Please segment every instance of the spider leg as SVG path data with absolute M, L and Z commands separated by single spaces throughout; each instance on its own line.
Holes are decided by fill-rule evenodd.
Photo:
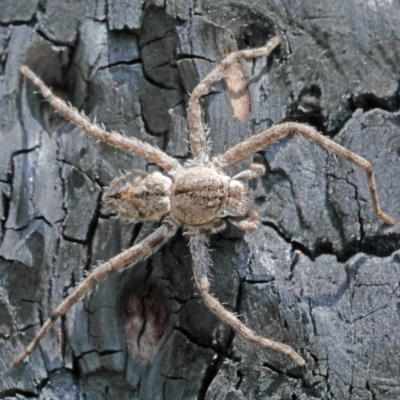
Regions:
M 246 232 L 254 232 L 259 227 L 260 221 L 259 217 L 256 211 L 249 209 L 246 214 L 247 218 L 245 220 L 239 221 L 233 220 L 235 219 L 228 218 L 228 222 L 240 229 Z
M 269 55 L 279 44 L 279 37 L 274 37 L 264 46 L 259 48 L 236 51 L 231 53 L 221 61 L 221 63 L 214 69 L 196 86 L 191 94 L 188 105 L 188 121 L 190 136 L 190 146 L 194 161 L 197 165 L 204 166 L 208 163 L 208 156 L 207 135 L 205 126 L 202 117 L 202 110 L 200 104 L 200 98 L 209 92 L 214 83 L 224 78 L 228 69 L 241 58 L 254 58 Z
M 157 148 L 134 138 L 128 138 L 114 131 L 107 132 L 94 122 L 90 121 L 88 117 L 80 113 L 74 108 L 70 106 L 63 100 L 53 94 L 50 88 L 46 86 L 42 80 L 32 71 L 27 66 L 23 65 L 20 68 L 21 73 L 31 80 L 40 90 L 43 96 L 52 106 L 57 112 L 87 133 L 88 135 L 113 147 L 131 152 L 152 162 L 158 165 L 165 170 L 172 173 L 181 167 L 177 160 L 176 160 Z
M 258 164 L 254 163 L 255 164 L 251 164 L 249 169 L 243 171 L 232 177 L 232 179 L 237 180 L 245 180 L 243 181 L 250 180 L 260 178 L 261 176 L 265 174 L 266 169 L 265 168 L 262 164 Z
M 206 245 L 200 236 L 192 236 L 190 240 L 190 247 L 193 258 L 193 269 L 195 281 L 203 300 L 206 305 L 220 320 L 233 328 L 237 332 L 248 340 L 264 347 L 278 351 L 292 358 L 297 365 L 301 366 L 305 365 L 305 360 L 289 346 L 257 335 L 254 331 L 250 329 L 244 324 L 232 313 L 226 310 L 218 300 L 209 293 L 210 289 L 210 283 L 207 276 L 208 267 L 210 263 L 210 260 Z
M 34 339 L 12 362 L 13 366 L 17 365 L 26 357 L 34 351 L 43 337 L 52 327 L 57 319 L 66 314 L 70 307 L 74 304 L 89 292 L 107 275 L 113 271 L 120 271 L 130 264 L 139 262 L 149 256 L 164 244 L 174 235 L 177 229 L 177 225 L 170 221 L 165 221 L 162 225 L 141 242 L 126 250 L 97 267 L 80 283 L 76 287 L 59 305 L 53 313 L 50 318 L 46 320 Z
M 328 151 L 345 159 L 365 171 L 375 214 L 387 224 L 394 225 L 394 220 L 382 211 L 379 203 L 375 181 L 371 165 L 367 160 L 354 153 L 316 131 L 313 127 L 303 124 L 291 122 L 287 122 L 272 127 L 260 133 L 249 138 L 227 150 L 224 154 L 214 157 L 211 161 L 215 166 L 224 169 L 228 168 L 246 159 L 255 153 L 264 149 L 270 144 L 283 138 L 291 133 L 297 133 L 309 140 L 317 144 Z

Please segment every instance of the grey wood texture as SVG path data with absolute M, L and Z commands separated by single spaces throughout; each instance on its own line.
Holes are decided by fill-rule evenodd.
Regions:
M 236 121 L 223 82 L 217 83 L 203 102 L 214 153 L 220 153 L 248 136 L 285 120 L 307 122 L 372 162 L 383 210 L 400 222 L 400 96 L 400 7 L 396 1 L 350 0 L 295 1 L 115 0 L 66 1 L 0 0 L 0 399 L 232 399 L 400 399 L 400 252 L 400 224 L 387 228 L 374 216 L 364 173 L 296 136 L 280 141 L 253 158 L 267 166 L 267 176 L 251 184 L 255 207 L 264 223 L 256 233 L 244 235 L 233 227 L 211 239 L 213 293 L 257 332 L 289 344 L 306 358 L 307 368 L 297 368 L 283 355 L 253 346 L 224 326 L 204 307 L 194 286 L 187 243 L 181 233 L 151 259 L 121 273 L 110 276 L 63 318 L 26 362 L 13 369 L 10 361 L 32 338 L 59 301 L 100 260 L 106 260 L 152 231 L 154 225 L 133 225 L 110 214 L 100 201 L 102 190 L 122 170 L 156 168 L 145 161 L 92 140 L 55 115 L 17 71 L 24 62 L 72 104 L 111 128 L 156 145 L 183 161 L 189 157 L 186 112 L 188 94 L 199 80 L 216 65 L 225 51 L 261 45 L 277 33 L 283 43 L 271 57 L 242 63 L 250 84 L 251 112 L 246 122 Z

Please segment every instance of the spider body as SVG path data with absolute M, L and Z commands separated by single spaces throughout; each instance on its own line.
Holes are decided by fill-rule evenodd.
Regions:
M 249 168 L 232 177 L 227 172 L 230 167 L 245 160 L 274 142 L 292 133 L 296 133 L 365 170 L 375 214 L 387 224 L 394 224 L 393 220 L 381 210 L 371 165 L 368 161 L 324 136 L 308 125 L 289 122 L 279 124 L 250 137 L 229 149 L 223 154 L 210 158 L 207 131 L 203 122 L 200 98 L 209 92 L 214 82 L 226 77 L 227 70 L 241 59 L 268 56 L 280 43 L 276 36 L 263 47 L 237 51 L 230 54 L 195 87 L 190 97 L 187 110 L 191 149 L 193 160 L 185 167 L 172 157 L 157 148 L 133 138 L 126 137 L 116 132 L 108 132 L 59 98 L 26 66 L 21 66 L 21 72 L 39 88 L 43 96 L 60 114 L 80 128 L 94 139 L 144 158 L 163 169 L 168 176 L 158 172 L 149 173 L 135 171 L 114 179 L 103 196 L 104 202 L 122 217 L 134 221 L 161 221 L 160 226 L 143 240 L 93 269 L 90 273 L 56 308 L 53 314 L 45 322 L 31 343 L 12 361 L 15 366 L 35 349 L 43 337 L 52 327 L 57 319 L 65 314 L 73 304 L 90 292 L 109 272 L 118 271 L 151 255 L 170 239 L 181 226 L 187 233 L 193 260 L 193 272 L 196 285 L 205 304 L 217 317 L 247 339 L 261 346 L 281 352 L 292 358 L 301 367 L 306 361 L 289 346 L 260 336 L 243 324 L 237 316 L 227 310 L 210 292 L 211 288 L 208 276 L 208 268 L 211 262 L 207 248 L 207 234 L 214 233 L 224 228 L 228 222 L 247 232 L 253 231 L 259 224 L 258 214 L 250 208 L 246 181 L 261 177 L 265 172 L 264 166 L 253 163 Z
M 213 169 L 205 167 L 193 167 L 178 171 L 174 180 L 171 193 L 171 213 L 172 217 L 182 223 L 188 228 L 201 226 L 214 225 L 227 216 L 243 216 L 246 214 L 248 202 L 248 189 L 240 182 L 232 179 L 228 176 Z
M 142 222 L 154 220 L 160 220 L 167 215 L 177 224 L 182 226 L 188 231 L 207 233 L 214 233 L 222 229 L 225 225 L 223 218 L 230 216 L 237 217 L 245 216 L 249 205 L 248 188 L 244 183 L 212 168 L 194 166 L 190 168 L 181 168 L 173 175 L 172 179 L 158 172 L 148 174 L 140 171 L 136 171 L 114 179 L 103 196 L 103 201 L 122 218 L 137 222 Z M 264 171 L 262 165 L 260 170 Z

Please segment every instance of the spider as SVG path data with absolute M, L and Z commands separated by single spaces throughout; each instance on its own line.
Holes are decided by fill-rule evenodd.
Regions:
M 251 164 L 249 168 L 231 177 L 225 172 L 231 167 L 243 161 L 272 143 L 292 133 L 297 133 L 327 150 L 344 158 L 366 172 L 372 202 L 376 215 L 389 225 L 395 224 L 393 220 L 381 210 L 371 165 L 368 161 L 324 136 L 308 125 L 290 122 L 278 124 L 239 143 L 222 154 L 210 158 L 206 127 L 203 121 L 200 98 L 208 93 L 214 83 L 226 77 L 228 69 L 243 59 L 267 56 L 279 45 L 279 37 L 274 37 L 263 47 L 232 52 L 221 61 L 194 89 L 190 96 L 187 110 L 190 139 L 190 148 L 193 158 L 184 168 L 177 160 L 157 148 L 133 138 L 126 137 L 114 131 L 108 132 L 59 98 L 26 66 L 21 66 L 20 71 L 39 88 L 43 96 L 57 112 L 95 139 L 104 142 L 110 146 L 128 151 L 146 159 L 162 168 L 167 173 L 134 171 L 114 179 L 103 195 L 103 201 L 121 217 L 135 222 L 152 221 L 161 221 L 160 226 L 145 239 L 98 266 L 60 303 L 52 315 L 43 325 L 32 342 L 13 361 L 13 365 L 17 365 L 35 349 L 43 337 L 52 327 L 56 320 L 65 314 L 71 306 L 93 289 L 111 271 L 119 271 L 149 256 L 161 247 L 182 227 L 189 240 L 190 250 L 192 255 L 194 279 L 205 305 L 222 321 L 248 340 L 264 347 L 281 352 L 290 357 L 299 366 L 305 365 L 305 360 L 289 346 L 260 336 L 241 322 L 237 316 L 225 309 L 218 299 L 211 294 L 208 273 L 210 259 L 207 247 L 207 236 L 223 230 L 229 223 L 246 232 L 253 232 L 259 224 L 258 214 L 249 207 L 249 192 L 247 181 L 261 177 L 265 172 L 265 167 L 259 164 Z

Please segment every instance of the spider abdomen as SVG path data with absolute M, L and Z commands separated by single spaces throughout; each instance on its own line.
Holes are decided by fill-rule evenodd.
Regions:
M 107 204 L 109 208 L 117 212 L 119 216 L 136 222 L 156 220 L 159 220 L 170 211 L 170 195 L 171 179 L 158 172 L 148 173 L 140 171 L 134 171 L 115 179 L 111 182 L 109 187 L 104 194 L 103 201 Z
M 222 175 L 213 169 L 202 167 L 194 167 L 192 168 L 183 169 L 176 174 L 171 190 L 171 212 L 174 218 L 187 225 L 201 225 L 206 224 L 221 216 L 221 211 L 226 206 L 229 193 L 229 181 L 231 180 L 227 175 Z

